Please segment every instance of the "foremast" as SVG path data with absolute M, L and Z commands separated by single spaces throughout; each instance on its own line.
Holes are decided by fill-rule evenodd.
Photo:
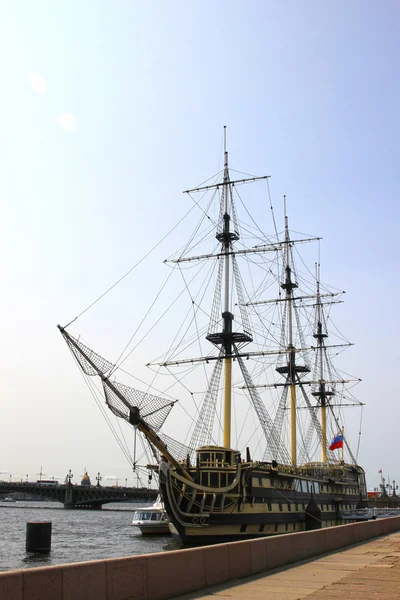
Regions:
M 220 218 L 216 238 L 221 244 L 221 258 L 223 258 L 222 318 L 222 332 L 211 332 L 205 337 L 209 341 L 219 347 L 224 365 L 223 408 L 224 419 L 223 424 L 223 447 L 231 448 L 231 418 L 232 396 L 232 356 L 237 353 L 236 343 L 245 344 L 252 341 L 252 336 L 245 332 L 241 333 L 233 331 L 233 321 L 234 317 L 231 308 L 231 262 L 235 261 L 233 243 L 240 239 L 237 227 L 231 228 L 231 219 L 233 212 L 233 203 L 228 163 L 228 155 L 226 143 L 226 125 L 224 131 L 224 168 L 221 201 L 220 206 Z M 237 277 L 235 277 L 236 285 L 238 285 Z M 233 263 L 232 270 L 236 270 Z
M 221 204 L 220 208 L 222 215 L 216 235 L 216 239 L 221 243 L 221 254 L 223 258 L 223 292 L 222 315 L 222 332 L 210 333 L 205 338 L 219 347 L 223 358 L 224 368 L 223 403 L 223 412 L 224 416 L 223 427 L 223 445 L 226 449 L 231 447 L 231 418 L 232 396 L 232 355 L 237 354 L 237 344 L 246 344 L 252 341 L 252 337 L 248 332 L 233 332 L 233 316 L 231 308 L 232 301 L 230 292 L 231 286 L 231 265 L 234 272 L 237 291 L 240 295 L 239 289 L 240 285 L 238 276 L 237 267 L 235 273 L 235 252 L 232 243 L 239 240 L 240 236 L 236 226 L 231 230 L 231 217 L 234 216 L 234 211 L 228 163 L 228 154 L 226 144 L 226 126 L 224 126 L 224 168 Z
M 225 252 L 224 259 L 224 300 L 222 316 L 223 320 L 223 330 L 222 347 L 225 355 L 224 362 L 224 414 L 223 443 L 225 448 L 230 448 L 231 444 L 231 417 L 232 395 L 232 350 L 233 342 L 232 329 L 233 315 L 231 311 L 230 286 L 230 251 L 232 242 L 240 237 L 235 233 L 230 231 L 230 223 L 229 180 L 228 153 L 226 147 L 226 125 L 224 128 L 224 169 L 223 184 L 223 232 L 217 232 L 216 237 L 222 244 L 222 251 Z

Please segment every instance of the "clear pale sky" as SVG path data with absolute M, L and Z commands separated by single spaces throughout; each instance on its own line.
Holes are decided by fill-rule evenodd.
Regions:
M 369 489 L 378 484 L 378 469 L 400 482 L 400 471 L 397 458 L 399 399 L 397 372 L 399 270 L 399 56 L 400 4 L 394 1 L 246 1 L 100 1 L 2 1 L 0 8 L 0 51 L 2 69 L 0 175 L 1 321 L 2 390 L 1 395 L 0 478 L 35 478 L 42 464 L 46 476 L 64 476 L 70 467 L 78 479 L 86 466 L 90 474 L 131 478 L 130 468 L 96 407 L 55 326 L 67 323 L 140 258 L 189 209 L 183 191 L 219 171 L 222 125 L 228 125 L 231 166 L 246 172 L 269 175 L 275 205 L 287 194 L 292 229 L 324 237 L 322 256 L 324 279 L 347 291 L 346 298 L 335 319 L 355 346 L 347 354 L 349 372 L 363 379 L 356 392 L 365 407 L 359 461 L 366 470 Z M 72 327 L 105 353 L 121 348 L 132 332 L 143 290 L 153 291 L 165 273 L 161 267 L 132 278 Z M 155 258 L 160 261 L 171 253 L 172 247 L 162 247 Z

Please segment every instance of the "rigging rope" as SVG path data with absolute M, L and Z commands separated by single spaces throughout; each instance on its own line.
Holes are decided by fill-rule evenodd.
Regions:
M 94 301 L 82 311 L 63 328 L 65 329 L 68 327 L 85 313 L 92 308 L 95 304 L 109 293 L 113 289 L 124 279 L 138 266 L 159 246 L 164 242 L 167 238 L 186 218 L 194 209 L 196 205 L 193 205 L 187 212 L 156 244 L 138 261 L 121 277 L 104 292 Z
M 272 216 L 275 232 L 276 237 L 278 240 L 278 234 L 276 222 L 275 217 L 274 210 L 272 202 L 272 199 L 270 191 L 269 182 L 268 177 L 266 180 L 267 190 L 268 190 L 269 202 Z
M 252 216 L 248 210 L 239 193 L 236 187 L 235 186 L 235 191 L 241 203 L 247 214 L 257 230 L 261 233 L 264 244 L 266 239 L 269 244 L 273 243 L 265 234 L 261 229 Z
M 123 445 L 113 426 L 113 425 L 109 417 L 109 413 L 104 408 L 96 394 L 100 394 L 99 390 L 95 386 L 93 381 L 86 375 L 84 373 L 80 367 L 78 372 L 80 372 L 91 394 L 104 418 L 115 439 L 116 440 L 129 464 L 132 466 L 132 458 Z M 78 362 L 75 356 L 74 354 L 74 359 Z M 94 388 L 96 391 L 95 393 Z
M 293 505 L 300 504 L 295 502 L 294 502 L 289 498 L 285 496 L 286 495 L 277 488 L 274 488 L 274 490 L 278 492 L 287 502 L 289 505 L 289 503 Z M 322 524 L 323 523 L 322 519 L 320 519 L 314 515 L 310 513 L 307 512 L 307 510 L 304 510 L 304 513 L 309 516 L 313 518 L 317 521 Z
M 124 354 L 142 325 L 153 308 L 158 298 L 170 279 L 174 271 L 173 269 L 172 269 L 160 289 L 157 293 L 156 296 L 142 319 L 126 345 L 115 362 L 114 367 L 110 373 L 109 377 L 122 365 L 125 360 L 121 360 L 123 355 Z

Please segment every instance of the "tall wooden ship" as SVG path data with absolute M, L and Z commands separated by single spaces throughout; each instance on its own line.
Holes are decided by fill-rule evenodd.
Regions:
M 178 399 L 169 395 L 167 385 L 164 394 L 149 393 L 159 389 L 152 382 L 145 391 L 122 384 L 114 375 L 120 364 L 104 359 L 70 333 L 67 327 L 58 326 L 74 357 L 86 376 L 100 378 L 106 403 L 115 415 L 129 422 L 147 441 L 158 464 L 160 488 L 172 531 L 186 543 L 224 541 L 294 532 L 343 524 L 342 511 L 365 506 L 367 496 L 364 472 L 353 455 L 342 427 L 343 406 L 359 403 L 347 389 L 359 381 L 342 375 L 333 365 L 332 357 L 350 344 L 342 337 L 331 342 L 330 311 L 344 293 L 322 285 L 318 260 L 311 270 L 296 267 L 297 248 L 319 243 L 319 238 L 292 235 L 285 209 L 283 233 L 278 232 L 273 209 L 272 236 L 264 234 L 260 220 L 254 219 L 238 191 L 246 183 L 263 184 L 269 194 L 268 177 L 231 177 L 225 136 L 224 167 L 216 180 L 188 191 L 200 213 L 200 223 L 183 249 L 168 261 L 188 290 L 196 278 L 188 268 L 211 266 L 193 293 L 188 291 L 189 311 L 166 353 L 147 365 L 158 374 L 163 369 L 178 381 L 181 389 L 193 395 L 187 383 L 189 374 L 199 383 L 199 367 L 206 380 L 201 402 L 194 411 L 190 442 L 183 445 L 164 432 L 164 422 Z M 259 423 L 247 428 L 249 443 L 244 442 L 245 417 L 250 414 Z M 202 356 L 193 356 L 193 344 L 199 344 Z M 233 426 L 233 412 L 239 417 L 240 431 Z M 176 322 L 171 318 L 171 335 Z M 244 409 L 244 397 L 250 402 Z M 208 322 L 201 327 L 201 317 Z

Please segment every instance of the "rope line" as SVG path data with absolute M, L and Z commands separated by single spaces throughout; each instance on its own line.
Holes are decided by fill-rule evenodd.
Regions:
M 165 240 L 186 218 L 195 208 L 196 204 L 194 204 L 187 212 L 156 244 L 137 262 L 121 277 L 104 292 L 94 301 L 88 306 L 65 326 L 64 329 L 68 327 L 79 318 L 89 310 L 99 301 L 109 293 L 113 289 L 123 280 L 153 252 L 156 248 L 162 244 Z

